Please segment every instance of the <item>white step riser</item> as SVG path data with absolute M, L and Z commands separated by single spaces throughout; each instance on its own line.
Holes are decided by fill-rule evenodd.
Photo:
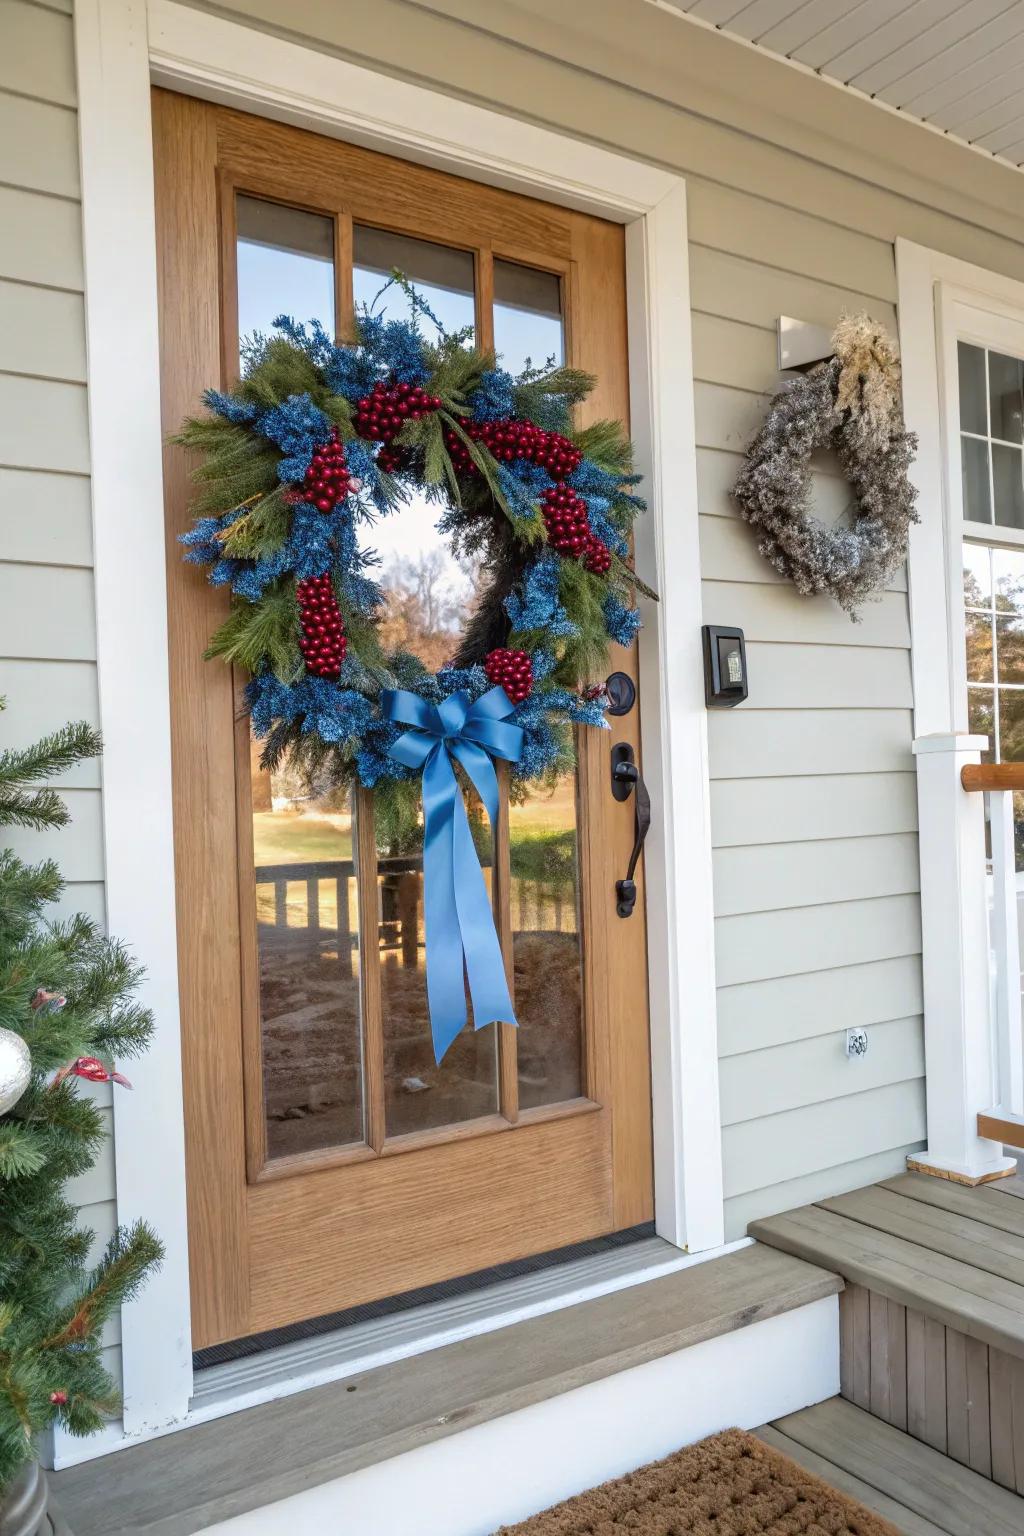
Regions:
M 208 1528 L 208 1536 L 292 1536 L 299 1530 L 338 1530 L 349 1536 L 490 1536 L 500 1525 L 525 1518 L 553 1503 L 733 1424 L 749 1429 L 836 1395 L 839 1389 L 839 1314 L 837 1297 L 832 1296 L 619 1373 L 437 1441 L 280 1502 Z

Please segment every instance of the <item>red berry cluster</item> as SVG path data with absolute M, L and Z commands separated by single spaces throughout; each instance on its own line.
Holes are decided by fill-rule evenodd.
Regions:
M 556 485 L 547 489 L 541 496 L 541 510 L 550 546 L 557 552 L 571 558 L 582 558 L 588 570 L 599 575 L 607 574 L 611 564 L 611 555 L 607 546 L 591 532 L 586 501 L 565 485 Z
M 335 429 L 326 442 L 318 445 L 315 449 L 304 479 L 303 487 L 298 499 L 316 507 L 321 513 L 328 513 L 350 493 L 352 478 L 346 463 L 344 448 Z
M 358 436 L 387 444 L 395 437 L 407 420 L 420 420 L 424 415 L 440 410 L 442 402 L 440 398 L 410 384 L 378 381 L 369 395 L 361 398 L 357 403 L 354 425 Z
M 511 418 L 480 422 L 461 417 L 459 422 L 466 434 L 474 441 L 482 442 L 498 462 L 510 463 L 516 460 L 525 460 L 544 468 L 554 480 L 561 481 L 574 471 L 582 461 L 582 452 L 561 433 L 546 431 L 530 422 Z M 473 473 L 477 471 L 465 443 L 450 427 L 445 434 L 445 441 L 456 472 Z
M 489 652 L 484 661 L 484 673 L 491 684 L 502 686 L 513 704 L 517 704 L 528 698 L 533 686 L 533 669 L 529 654 L 521 650 L 500 647 Z
M 403 446 L 386 445 L 382 446 L 377 456 L 376 463 L 379 469 L 392 475 L 400 475 L 408 469 L 410 464 L 410 455 L 408 450 Z
M 296 590 L 300 615 L 302 634 L 300 649 L 304 658 L 307 672 L 325 679 L 337 679 L 346 654 L 347 644 L 341 616 L 330 575 L 326 573 L 318 577 L 299 581 Z

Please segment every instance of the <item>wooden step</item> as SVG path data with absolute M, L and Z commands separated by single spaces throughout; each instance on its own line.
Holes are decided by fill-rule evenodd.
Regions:
M 978 1216 L 966 1217 L 964 1205 L 943 1204 L 965 1193 L 975 1202 L 987 1190 L 955 1190 L 953 1185 L 921 1175 L 907 1175 L 913 1186 L 898 1180 L 881 1189 L 872 1188 L 754 1222 L 749 1230 L 756 1238 L 806 1260 L 837 1270 L 846 1279 L 1018 1358 L 1024 1359 L 1024 1238 L 1013 1230 L 1019 1203 L 1004 1195 L 995 1195 L 1011 1208 L 997 1226 L 977 1203 Z
M 1024 1529 L 1024 1500 L 837 1397 L 779 1420 L 758 1433 L 800 1464 L 891 1521 L 906 1536 L 1020 1536 Z
M 333 1383 L 194 1426 L 53 1476 L 54 1490 L 77 1536 L 183 1536 L 394 1457 L 462 1430 L 836 1294 L 843 1286 L 838 1276 L 765 1246 L 753 1245 L 708 1262 Z

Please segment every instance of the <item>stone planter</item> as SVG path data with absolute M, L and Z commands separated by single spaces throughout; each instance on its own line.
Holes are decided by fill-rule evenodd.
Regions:
M 50 1536 L 54 1529 L 48 1514 L 48 1490 L 45 1474 L 37 1462 L 33 1461 L 25 1466 L 9 1487 L 0 1504 L 0 1536 Z

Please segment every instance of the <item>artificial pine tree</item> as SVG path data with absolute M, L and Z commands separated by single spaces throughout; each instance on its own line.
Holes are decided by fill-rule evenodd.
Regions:
M 115 1385 L 101 1363 L 101 1329 L 108 1318 L 135 1293 L 163 1253 L 158 1239 L 143 1222 L 116 1232 L 95 1270 L 85 1269 L 93 1234 L 78 1227 L 76 1210 L 64 1194 L 65 1181 L 91 1167 L 106 1132 L 96 1104 L 79 1096 L 76 1076 L 99 1081 L 113 1076 L 113 1059 L 142 1052 L 152 1034 L 152 1016 L 132 998 L 141 972 L 124 947 L 81 914 L 59 923 L 45 920 L 45 910 L 64 888 L 55 862 L 27 865 L 9 848 L 0 850 L 0 1109 L 0 1259 L 0 1494 L 33 1455 L 33 1436 L 56 1420 L 80 1436 L 94 1432 L 119 1405 Z M 69 812 L 56 792 L 39 783 L 100 752 L 100 738 L 85 723 L 68 726 L 25 751 L 0 751 L 0 825 L 46 830 L 67 824 Z

